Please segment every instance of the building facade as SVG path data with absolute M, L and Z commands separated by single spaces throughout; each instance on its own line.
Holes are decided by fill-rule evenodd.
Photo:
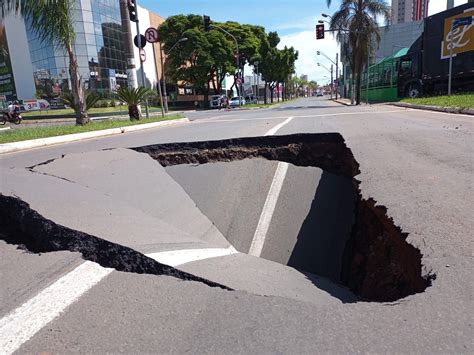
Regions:
M 392 24 L 397 24 L 407 22 L 418 21 L 423 19 L 428 16 L 428 12 L 429 0 L 392 0 Z
M 65 51 L 40 41 L 28 22 L 13 15 L 0 22 L 0 42 L 4 59 L 0 54 L 0 98 L 11 100 L 15 98 L 22 99 L 31 99 L 35 97 L 43 97 L 53 102 L 60 97 L 62 93 L 70 89 L 69 74 L 69 60 Z M 119 1 L 113 0 L 76 0 L 72 15 L 75 34 L 74 49 L 82 79 L 86 89 L 98 92 L 107 96 L 121 86 L 127 86 L 127 65 L 125 55 Z M 149 43 L 144 47 L 146 58 L 145 62 L 141 63 L 137 47 L 134 52 L 135 62 L 137 69 L 138 84 L 152 89 L 156 86 L 157 78 L 161 75 L 159 49 L 154 48 Z M 165 19 L 143 8 L 138 7 L 141 34 L 149 27 L 158 27 Z M 132 36 L 136 35 L 136 25 L 132 22 Z M 141 70 L 145 73 L 145 84 L 142 80 Z

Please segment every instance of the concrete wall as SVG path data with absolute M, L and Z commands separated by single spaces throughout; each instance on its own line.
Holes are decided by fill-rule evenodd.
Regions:
M 25 25 L 23 20 L 21 17 L 12 15 L 3 20 L 5 26 L 8 45 L 10 56 L 12 59 L 12 68 L 15 84 L 18 99 L 30 99 L 35 98 L 35 87 L 33 75 L 33 68 L 29 51 Z

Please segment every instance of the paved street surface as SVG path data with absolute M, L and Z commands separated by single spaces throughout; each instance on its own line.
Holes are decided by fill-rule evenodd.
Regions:
M 124 272 L 103 268 L 72 251 L 29 253 L 6 241 L 0 231 L 0 353 L 78 352 L 83 353 L 323 353 L 381 352 L 400 353 L 473 353 L 473 255 L 474 205 L 473 186 L 474 142 L 472 117 L 399 108 L 386 105 L 348 107 L 320 98 L 297 99 L 273 109 L 189 112 L 190 123 L 2 155 L 0 159 L 0 190 L 3 195 L 16 196 L 29 203 L 32 209 L 54 222 L 133 249 L 176 268 L 232 288 L 230 291 L 168 276 Z M 407 241 L 421 250 L 424 275 L 435 274 L 437 279 L 425 291 L 391 303 L 364 302 L 338 282 L 345 243 L 349 237 L 355 200 L 350 196 L 350 181 L 313 167 L 287 166 L 260 158 L 200 165 L 177 165 L 164 168 L 147 155 L 126 148 L 162 143 L 216 140 L 239 137 L 325 132 L 340 132 L 360 165 L 361 195 L 387 207 L 389 216 L 408 234 Z M 264 236 L 259 249 L 255 247 L 255 236 Z M 265 214 L 270 220 L 268 228 L 262 229 Z

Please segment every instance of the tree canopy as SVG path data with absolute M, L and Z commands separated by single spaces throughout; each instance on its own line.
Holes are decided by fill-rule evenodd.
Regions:
M 210 31 L 204 32 L 202 15 L 178 15 L 169 17 L 158 29 L 167 58 L 166 72 L 169 77 L 176 81 L 181 81 L 194 86 L 196 92 L 207 95 L 212 88 L 216 94 L 222 91 L 222 84 L 227 74 L 235 75 L 238 70 L 242 70 L 245 64 L 254 65 L 258 62 L 260 72 L 266 80 L 276 83 L 285 81 L 288 75 L 294 72 L 294 65 L 297 58 L 297 51 L 292 48 L 277 49 L 279 38 L 276 32 L 266 33 L 264 27 L 251 25 L 243 25 L 236 22 L 213 23 Z M 237 48 L 234 39 L 225 32 L 230 33 L 238 43 L 240 68 L 237 68 Z M 188 38 L 175 47 L 174 46 L 181 38 Z M 172 47 L 174 49 L 168 53 Z

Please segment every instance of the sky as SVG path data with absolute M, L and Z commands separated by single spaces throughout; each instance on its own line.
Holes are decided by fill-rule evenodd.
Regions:
M 317 56 L 315 51 L 321 51 L 335 61 L 338 46 L 336 41 L 331 34 L 327 33 L 324 40 L 315 40 L 315 26 L 318 20 L 322 19 L 321 13 L 333 14 L 336 10 L 339 0 L 332 0 L 331 8 L 327 7 L 326 0 L 242 0 L 230 2 L 214 0 L 137 0 L 140 5 L 164 17 L 180 14 L 198 14 L 211 16 L 211 20 L 219 22 L 234 21 L 244 24 L 262 25 L 268 31 L 277 31 L 281 39 L 280 48 L 293 46 L 299 53 L 299 58 L 296 64 L 296 72 L 298 76 L 305 74 L 311 80 L 315 80 L 319 83 L 325 83 L 329 81 L 330 73 L 321 66 L 317 66 L 318 62 L 330 69 L 331 62 L 322 56 Z M 446 0 L 430 0 L 429 15 L 442 11 L 446 9 Z M 467 0 L 455 0 L 455 5 L 459 5 L 467 2 Z M 250 72 L 246 68 L 246 73 Z

